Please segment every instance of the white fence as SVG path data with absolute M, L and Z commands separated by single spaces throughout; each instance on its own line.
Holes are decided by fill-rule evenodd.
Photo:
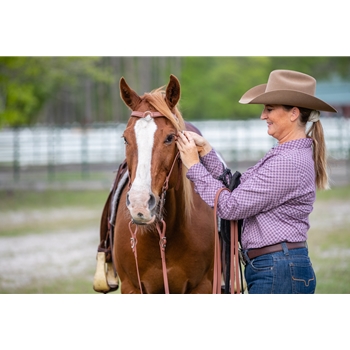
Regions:
M 0 166 L 17 166 L 73 164 L 113 163 L 118 164 L 124 159 L 124 145 L 122 135 L 125 124 L 90 127 L 86 129 L 76 127 L 58 128 L 36 127 L 16 129 L 6 129 L 0 130 Z M 266 123 L 258 119 L 245 121 L 199 121 L 193 122 L 212 145 L 223 157 L 227 162 L 252 161 L 260 159 L 277 141 L 268 135 Z M 327 118 L 322 121 L 329 155 L 335 159 L 350 159 L 350 120 L 343 118 Z

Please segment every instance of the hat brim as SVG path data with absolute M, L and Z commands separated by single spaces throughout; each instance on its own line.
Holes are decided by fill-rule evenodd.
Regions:
M 256 104 L 287 105 L 306 108 L 320 111 L 337 112 L 337 110 L 330 105 L 312 95 L 292 90 L 277 90 L 273 91 L 265 92 L 267 84 L 261 84 L 250 89 L 243 95 L 239 101 L 239 103 L 244 104 Z

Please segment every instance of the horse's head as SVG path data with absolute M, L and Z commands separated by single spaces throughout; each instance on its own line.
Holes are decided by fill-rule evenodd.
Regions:
M 177 180 L 181 176 L 177 164 L 173 165 L 178 152 L 175 141 L 179 131 L 184 128 L 184 121 L 176 106 L 180 98 L 180 85 L 178 79 L 172 75 L 165 91 L 161 88 L 140 96 L 128 86 L 123 77 L 120 81 L 120 93 L 123 101 L 133 111 L 123 135 L 125 141 L 126 155 L 130 180 L 130 187 L 127 197 L 127 207 L 135 224 L 147 225 L 154 222 L 159 214 L 159 203 L 165 182 L 170 171 L 169 188 L 176 186 Z

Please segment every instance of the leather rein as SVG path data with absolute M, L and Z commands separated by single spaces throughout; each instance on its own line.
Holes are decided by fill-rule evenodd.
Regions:
M 162 214 L 165 201 L 166 192 L 168 188 L 168 182 L 177 160 L 180 159 L 180 153 L 178 152 L 174 160 L 171 168 L 167 176 L 163 185 L 160 200 L 159 214 L 161 215 L 160 220 L 157 219 L 156 226 L 160 239 L 159 241 L 162 264 L 163 277 L 165 294 L 170 294 L 169 289 L 165 253 L 166 244 L 167 242 L 165 234 L 166 230 L 166 224 L 163 218 Z M 241 292 L 240 285 L 239 257 L 238 234 L 237 221 L 231 221 L 231 249 L 231 255 L 230 270 L 234 275 L 234 279 L 231 279 L 231 294 L 235 293 L 235 290 L 238 294 Z M 217 204 L 220 193 L 228 188 L 221 188 L 217 193 L 215 198 L 214 209 L 215 232 L 214 259 L 213 293 L 214 294 L 221 294 L 221 274 L 222 276 L 220 242 L 219 238 L 217 220 Z M 143 294 L 141 281 L 139 272 L 137 254 L 137 236 L 138 224 L 133 232 L 131 226 L 133 223 L 132 219 L 129 223 L 129 230 L 131 234 L 131 247 L 134 254 L 136 266 L 138 281 L 141 294 Z M 164 117 L 163 113 L 147 111 L 145 112 L 132 111 L 131 116 L 141 118 L 147 118 Z M 131 184 L 129 181 L 129 187 Z
M 160 238 L 159 242 L 162 265 L 163 277 L 165 294 L 169 294 L 169 285 L 168 281 L 165 253 L 166 244 L 167 242 L 165 234 L 166 230 L 166 224 L 164 220 L 162 215 L 165 202 L 166 193 L 168 186 L 169 180 L 173 170 L 176 163 L 180 158 L 180 153 L 178 152 L 174 159 L 173 163 L 169 172 L 166 178 L 162 188 L 162 193 L 160 199 L 159 212 L 160 218 L 156 222 L 156 228 L 158 232 Z M 129 223 L 129 230 L 131 234 L 131 247 L 134 254 L 136 266 L 138 281 L 141 294 L 143 294 L 142 287 L 138 265 L 137 252 L 137 238 L 136 236 L 138 228 L 138 224 L 133 232 L 131 226 L 133 223 L 133 219 Z M 148 111 L 144 112 L 132 111 L 131 116 L 141 118 L 146 118 L 165 117 L 162 113 L 158 112 L 154 112 Z M 129 181 L 129 187 L 131 184 Z
M 238 234 L 238 223 L 234 220 L 230 220 L 231 236 L 231 252 L 230 267 L 231 275 L 235 276 L 231 280 L 231 294 L 240 294 L 243 288 L 241 285 L 240 272 L 239 243 Z M 213 288 L 213 294 L 221 294 L 221 277 L 222 273 L 221 262 L 221 250 L 219 236 L 218 232 L 217 215 L 217 210 L 218 200 L 221 192 L 225 190 L 229 191 L 228 188 L 222 188 L 217 191 L 214 202 L 215 239 L 214 254 L 214 265 Z

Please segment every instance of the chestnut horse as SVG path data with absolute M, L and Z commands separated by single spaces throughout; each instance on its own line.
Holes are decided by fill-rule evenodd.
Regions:
M 177 78 L 172 75 L 166 89 L 160 88 L 140 96 L 128 86 L 123 77 L 120 81 L 120 94 L 123 101 L 132 112 L 123 135 L 124 140 L 129 182 L 122 191 L 115 216 L 114 229 L 113 259 L 117 273 L 121 282 L 121 293 L 213 293 L 214 245 L 214 221 L 213 210 L 194 192 L 192 183 L 186 178 L 186 169 L 181 163 L 175 141 L 178 133 L 186 128 L 184 120 L 177 106 L 180 96 L 180 84 Z

